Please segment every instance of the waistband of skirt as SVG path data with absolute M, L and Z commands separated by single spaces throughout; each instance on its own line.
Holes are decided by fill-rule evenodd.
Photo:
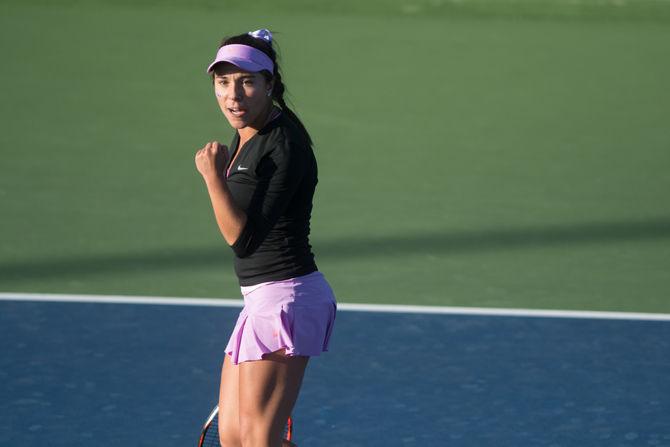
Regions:
M 241 286 L 240 289 L 243 295 L 246 295 L 261 287 L 274 286 L 282 287 L 283 286 L 296 286 L 307 282 L 316 281 L 324 279 L 323 274 L 317 270 L 308 274 L 296 277 L 286 279 L 282 280 L 272 281 L 255 284 L 251 286 Z

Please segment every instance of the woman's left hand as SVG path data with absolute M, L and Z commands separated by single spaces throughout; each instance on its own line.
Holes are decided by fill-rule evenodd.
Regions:
M 227 163 L 227 147 L 215 141 L 208 143 L 196 153 L 195 158 L 196 167 L 205 180 L 220 176 L 224 176 L 225 167 Z

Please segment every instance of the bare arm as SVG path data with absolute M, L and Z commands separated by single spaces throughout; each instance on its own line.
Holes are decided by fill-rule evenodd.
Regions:
M 227 152 L 225 147 L 214 141 L 207 144 L 197 152 L 195 157 L 196 167 L 203 177 L 210 197 L 216 220 L 222 235 L 228 244 L 232 246 L 236 241 L 241 233 L 247 221 L 247 215 L 234 202 L 225 182 L 225 168 L 227 160 Z

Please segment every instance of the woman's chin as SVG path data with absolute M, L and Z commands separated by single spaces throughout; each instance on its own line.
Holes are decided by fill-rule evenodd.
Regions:
M 235 129 L 241 129 L 247 127 L 249 124 L 246 119 L 242 119 L 237 117 L 233 117 L 226 115 L 226 117 L 231 127 Z

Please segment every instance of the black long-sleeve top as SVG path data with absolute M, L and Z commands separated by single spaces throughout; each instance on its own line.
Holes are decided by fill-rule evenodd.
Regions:
M 247 286 L 269 281 L 281 280 L 310 273 L 317 269 L 309 241 L 312 202 L 317 182 L 317 164 L 311 146 L 305 139 L 300 130 L 286 114 L 282 113 L 245 143 L 231 167 L 230 164 L 239 145 L 239 133 L 235 134 L 229 149 L 228 175 L 226 181 L 234 201 L 247 214 L 247 221 L 239 237 L 231 247 L 235 253 L 234 266 L 241 286 Z

